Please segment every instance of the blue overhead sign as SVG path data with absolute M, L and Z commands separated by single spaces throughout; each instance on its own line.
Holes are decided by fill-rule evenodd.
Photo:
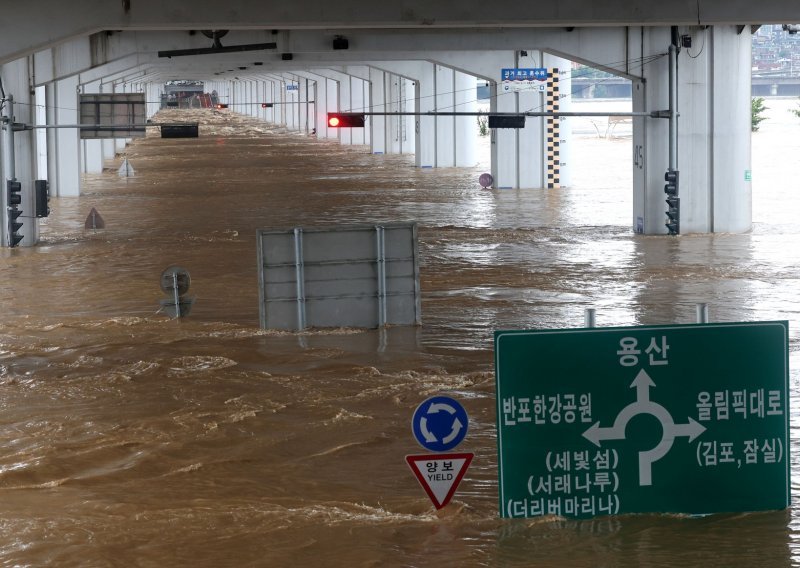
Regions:
M 503 68 L 501 72 L 501 79 L 504 81 L 545 81 L 548 77 L 548 72 L 547 68 Z
M 417 407 L 412 419 L 412 431 L 417 441 L 424 449 L 434 452 L 446 452 L 456 447 L 466 436 L 468 425 L 468 416 L 462 405 L 454 399 L 443 396 L 435 396 L 426 400 Z

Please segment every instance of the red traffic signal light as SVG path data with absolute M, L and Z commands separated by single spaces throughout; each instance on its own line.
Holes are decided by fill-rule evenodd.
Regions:
M 273 107 L 273 103 L 261 103 L 261 108 L 271 108 Z
M 364 127 L 365 123 L 365 113 L 328 113 L 328 126 L 336 128 L 345 127 Z
M 228 108 L 228 104 L 224 103 L 218 103 L 216 106 L 217 109 L 226 109 Z

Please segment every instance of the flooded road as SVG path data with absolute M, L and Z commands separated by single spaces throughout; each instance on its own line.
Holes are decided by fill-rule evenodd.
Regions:
M 695 322 L 695 303 L 709 302 L 711 321 L 790 320 L 792 437 L 798 439 L 800 324 L 799 120 L 788 113 L 795 100 L 767 100 L 769 117 L 753 137 L 754 231 L 744 235 L 635 236 L 631 233 L 630 138 L 601 139 L 591 133 L 573 138 L 574 187 L 560 190 L 481 190 L 477 180 L 488 164 L 471 169 L 419 170 L 410 156 L 378 156 L 274 128 L 224 111 L 202 111 L 201 138 L 185 140 L 149 136 L 126 149 L 136 177 L 119 178 L 116 159 L 103 174 L 87 176 L 81 197 L 53 199 L 38 248 L 0 249 L 0 561 L 7 566 L 733 566 L 787 566 L 800 563 L 800 514 L 794 481 L 794 507 L 787 511 L 688 518 L 656 515 L 609 517 L 583 521 L 556 519 L 499 519 L 492 340 L 494 329 L 582 327 L 584 308 L 596 308 L 598 326 Z M 423 325 L 382 330 L 331 329 L 293 333 L 259 330 L 256 229 L 397 222 L 418 222 Z M 437 393 L 460 399 L 471 417 L 469 436 L 459 449 L 477 455 L 451 505 L 437 513 L 405 464 L 404 455 L 421 452 L 411 434 L 410 419 L 418 403 Z M 190 272 L 195 303 L 190 317 L 173 321 L 158 313 L 160 272 L 176 263 Z M 84 231 L 84 221 L 92 206 L 105 218 L 106 230 Z M 792 449 L 792 477 L 799 479 L 796 442 Z

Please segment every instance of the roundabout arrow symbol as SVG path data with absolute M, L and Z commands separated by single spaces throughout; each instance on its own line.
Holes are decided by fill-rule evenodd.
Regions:
M 445 411 L 452 415 L 457 412 L 455 408 L 448 404 L 444 403 L 431 403 L 428 409 L 427 413 L 430 414 L 435 413 L 441 411 L 439 410 Z
M 444 444 L 448 444 L 454 440 L 458 435 L 463 425 L 457 417 L 456 417 L 453 423 L 452 430 L 448 436 L 444 437 L 442 441 Z
M 469 419 L 466 411 L 457 400 L 444 396 L 434 396 L 424 401 L 417 406 L 411 421 L 413 435 L 418 443 L 428 451 L 449 451 L 462 442 L 468 432 Z
M 427 418 L 423 416 L 420 420 L 420 429 L 427 443 L 433 443 L 437 441 L 436 436 L 428 430 L 427 425 Z
M 661 441 L 651 450 L 639 452 L 640 486 L 647 486 L 652 485 L 652 464 L 666 455 L 671 448 L 675 438 L 683 436 L 688 437 L 690 444 L 707 429 L 689 416 L 687 424 L 675 424 L 671 414 L 661 405 L 650 400 L 648 390 L 656 385 L 643 368 L 631 384 L 631 388 L 636 388 L 636 401 L 629 404 L 620 411 L 611 427 L 602 427 L 599 420 L 581 434 L 596 446 L 601 448 L 601 442 L 609 440 L 624 440 L 626 427 L 631 418 L 640 414 L 649 414 L 658 419 L 661 424 L 663 433 Z

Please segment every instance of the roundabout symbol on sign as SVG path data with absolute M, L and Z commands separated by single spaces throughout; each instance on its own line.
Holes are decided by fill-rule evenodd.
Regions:
M 418 443 L 426 450 L 436 452 L 446 452 L 456 447 L 466 436 L 468 425 L 468 416 L 463 406 L 455 400 L 445 396 L 437 396 L 428 399 L 418 406 L 412 418 L 412 431 Z
M 600 421 L 596 422 L 583 433 L 584 437 L 598 447 L 606 440 L 626 440 L 626 427 L 631 418 L 639 414 L 651 414 L 661 423 L 663 434 L 662 440 L 651 450 L 639 452 L 639 486 L 652 486 L 652 464 L 665 456 L 672 447 L 676 437 L 687 437 L 690 444 L 707 429 L 689 416 L 686 423 L 676 423 L 670 413 L 661 405 L 650 400 L 650 388 L 657 386 L 643 368 L 630 386 L 636 389 L 636 401 L 629 404 L 618 413 L 613 426 L 607 427 L 600 426 Z

